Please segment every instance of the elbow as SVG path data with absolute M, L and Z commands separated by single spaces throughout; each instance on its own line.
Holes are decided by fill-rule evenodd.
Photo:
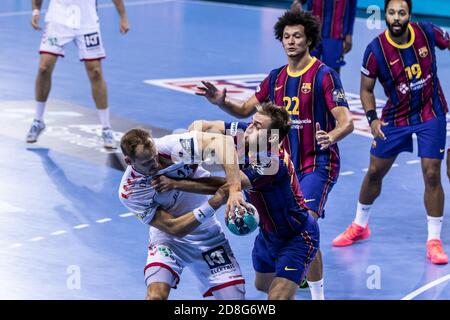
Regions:
M 188 130 L 189 131 L 196 131 L 203 132 L 203 120 L 196 120 L 189 125 Z
M 243 109 L 241 114 L 240 118 L 246 118 L 250 117 L 253 113 L 253 109 L 247 108 L 248 109 Z
M 241 113 L 234 115 L 239 119 L 244 119 L 249 117 L 251 113 L 249 112 L 244 111 L 240 112 Z
M 348 134 L 352 133 L 354 130 L 354 124 L 353 119 L 350 118 L 347 122 L 345 128 L 345 132 Z
M 166 232 L 173 236 L 180 238 L 182 238 L 188 234 L 188 232 L 185 227 L 180 227 L 180 224 L 178 223 L 170 222 L 167 226 Z
M 186 236 L 188 234 L 187 230 L 186 230 L 183 228 L 174 228 L 172 233 L 170 234 L 178 238 L 182 238 Z

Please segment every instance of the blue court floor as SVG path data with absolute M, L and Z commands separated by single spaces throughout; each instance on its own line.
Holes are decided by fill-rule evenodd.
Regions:
M 29 146 L 23 141 L 33 114 L 34 84 L 39 58 L 38 51 L 41 34 L 30 27 L 30 0 L 1 0 L 0 5 L 0 165 L 2 176 L 0 191 L 0 299 L 142 299 L 145 295 L 143 276 L 148 238 L 148 229 L 128 213 L 117 198 L 117 189 L 123 172 L 107 165 L 96 135 L 96 118 L 88 80 L 74 46 L 68 46 L 66 57 L 57 63 L 50 98 L 49 131 L 37 145 Z M 161 133 L 169 133 L 198 119 L 233 119 L 201 98 L 192 94 L 192 84 L 205 77 L 236 87 L 236 97 L 247 95 L 268 71 L 285 63 L 284 53 L 273 35 L 273 24 L 283 11 L 279 9 L 184 0 L 129 0 L 125 2 L 132 30 L 126 35 L 120 35 L 117 14 L 111 1 L 100 0 L 98 9 L 107 56 L 103 63 L 113 123 L 119 135 L 134 124 L 146 125 Z M 367 168 L 371 143 L 358 101 L 360 65 L 365 47 L 382 29 L 366 29 L 366 20 L 358 18 L 356 22 L 353 49 L 346 58 L 347 64 L 342 71 L 342 82 L 353 102 L 352 110 L 359 129 L 340 144 L 342 159 L 341 175 L 329 198 L 325 220 L 320 221 L 322 250 L 325 266 L 326 299 L 450 299 L 450 266 L 434 266 L 426 260 L 426 215 L 423 203 L 423 185 L 420 164 L 416 154 L 401 154 L 384 182 L 382 194 L 374 205 L 371 221 L 372 237 L 366 241 L 348 248 L 333 248 L 330 241 L 348 226 L 353 218 L 361 182 Z M 254 234 L 240 238 L 226 231 L 245 278 L 248 299 L 265 299 L 265 295 L 253 288 L 254 275 L 251 260 L 251 250 Z M 202 299 L 190 270 L 184 270 L 179 288 L 171 292 L 171 299 Z M 450 100 L 450 54 L 439 51 L 437 55 L 440 77 L 446 97 Z M 450 252 L 450 222 L 445 218 L 442 233 L 443 246 Z M 450 195 L 450 184 L 442 167 L 444 192 Z M 310 299 L 309 289 L 298 291 L 297 299 Z M 377 87 L 377 99 L 385 99 L 382 89 Z M 223 221 L 223 209 L 217 215 Z

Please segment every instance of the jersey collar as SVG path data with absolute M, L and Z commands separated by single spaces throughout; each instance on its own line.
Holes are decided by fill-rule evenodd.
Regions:
M 298 72 L 294 72 L 290 71 L 289 66 L 287 68 L 287 72 L 290 77 L 297 77 L 301 76 L 307 72 L 314 64 L 317 60 L 317 58 L 315 57 L 313 57 L 308 65 L 300 71 Z
M 414 43 L 415 39 L 415 32 L 413 28 L 409 22 L 408 27 L 408 28 L 410 32 L 410 40 L 408 43 L 404 44 L 398 44 L 395 42 L 393 40 L 390 36 L 388 29 L 385 31 L 385 35 L 389 43 L 396 48 L 401 49 L 406 49 L 408 48 Z

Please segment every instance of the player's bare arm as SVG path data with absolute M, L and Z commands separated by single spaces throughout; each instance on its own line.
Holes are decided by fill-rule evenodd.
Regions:
M 166 192 L 175 189 L 182 191 L 201 194 L 208 194 L 206 195 L 214 194 L 220 187 L 226 183 L 226 178 L 217 176 L 197 178 L 195 179 L 175 179 L 171 178 L 161 175 L 152 180 L 151 186 L 158 192 Z
M 182 191 L 200 194 L 215 194 L 217 190 L 221 187 L 225 188 L 228 193 L 228 186 L 226 183 L 226 178 L 218 176 L 205 177 L 193 179 L 175 179 L 164 176 L 160 176 L 152 180 L 152 187 L 158 192 L 167 192 L 176 189 Z M 251 186 L 250 182 L 247 176 L 240 171 L 241 187 L 243 189 L 249 189 Z
M 39 27 L 40 12 L 42 5 L 42 0 L 32 0 L 32 16 L 31 23 L 32 27 L 36 30 L 41 30 L 40 25 Z
M 342 139 L 353 131 L 354 127 L 350 112 L 347 107 L 336 107 L 331 110 L 331 112 L 337 123 L 335 128 L 331 131 L 327 132 L 321 129 L 319 123 L 316 123 L 316 139 L 322 150 L 329 148 L 331 145 L 336 143 Z
M 214 155 L 214 159 L 220 163 L 225 171 L 227 182 L 229 186 L 229 196 L 225 211 L 226 215 L 230 210 L 234 210 L 234 208 L 246 207 L 246 203 L 241 192 L 241 185 L 240 181 L 238 159 L 234 144 L 234 141 L 232 137 L 219 134 L 209 133 L 198 133 L 197 138 L 198 139 L 199 151 L 202 155 L 203 159 L 207 159 Z
M 375 99 L 374 90 L 376 79 L 371 78 L 363 75 L 361 75 L 361 81 L 360 92 L 361 100 L 364 110 L 366 114 L 370 118 L 375 117 L 370 120 L 371 131 L 374 138 L 379 138 L 385 140 L 386 138 L 382 130 L 382 126 L 386 126 L 388 123 L 383 122 L 377 118 L 376 113 L 376 103 Z
M 194 212 L 190 212 L 180 216 L 175 217 L 168 212 L 160 208 L 158 208 L 153 219 L 150 224 L 154 227 L 162 231 L 174 236 L 181 238 L 192 232 L 194 230 L 201 225 L 201 221 L 198 220 Z M 208 200 L 208 204 L 215 210 L 216 210 L 222 205 L 225 197 L 224 190 L 219 188 L 216 192 L 215 195 Z
M 188 130 L 188 131 L 192 131 L 207 132 L 225 134 L 225 125 L 224 121 L 214 121 L 200 120 L 196 120 L 189 125 Z
M 128 32 L 130 28 L 123 0 L 112 0 L 115 6 L 120 18 L 120 32 L 124 34 Z
M 244 118 L 248 117 L 256 112 L 256 107 L 259 103 L 255 95 L 254 95 L 244 102 L 235 102 L 227 98 L 227 93 L 226 88 L 220 90 L 214 85 L 210 82 L 206 81 L 202 81 L 203 87 L 197 87 L 196 95 L 203 96 L 208 99 L 209 102 L 220 107 L 223 110 L 233 116 L 240 118 Z

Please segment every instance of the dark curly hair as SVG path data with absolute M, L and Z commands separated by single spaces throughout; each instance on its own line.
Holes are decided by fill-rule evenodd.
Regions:
M 319 19 L 311 14 L 310 12 L 301 11 L 286 11 L 278 20 L 274 27 L 275 38 L 282 42 L 285 27 L 288 26 L 302 25 L 304 28 L 306 37 L 311 43 L 309 46 L 310 53 L 318 44 L 321 40 L 321 25 Z
M 412 12 L 412 0 L 402 0 L 404 1 L 408 4 L 409 12 L 410 16 Z M 385 12 L 386 12 L 388 5 L 392 0 L 385 0 L 385 4 L 384 8 Z

